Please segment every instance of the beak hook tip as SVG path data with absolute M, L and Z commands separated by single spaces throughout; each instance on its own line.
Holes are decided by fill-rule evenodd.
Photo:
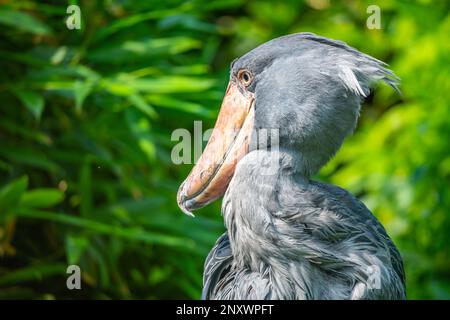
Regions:
M 183 196 L 184 188 L 186 181 L 184 181 L 181 185 L 177 193 L 177 203 L 179 207 L 182 211 L 185 214 L 190 217 L 195 217 L 195 216 L 192 212 L 187 209 L 184 202 L 185 198 L 185 196 Z

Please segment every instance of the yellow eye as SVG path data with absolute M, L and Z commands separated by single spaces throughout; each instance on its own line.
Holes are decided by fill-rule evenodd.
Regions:
M 244 69 L 239 71 L 237 76 L 239 80 L 243 85 L 247 87 L 248 86 L 253 82 L 253 77 L 251 73 L 247 70 Z

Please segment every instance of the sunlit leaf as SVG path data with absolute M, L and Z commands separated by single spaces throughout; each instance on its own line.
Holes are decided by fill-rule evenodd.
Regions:
M 45 24 L 33 16 L 27 13 L 8 9 L 6 8 L 0 8 L 0 23 L 19 30 L 28 32 L 39 35 L 46 35 L 51 33 L 51 29 Z
M 25 192 L 22 197 L 20 201 L 20 205 L 25 207 L 38 208 L 44 208 L 51 207 L 61 202 L 64 198 L 64 193 L 59 190 L 55 189 L 45 188 L 38 188 L 40 189 L 35 189 Z
M 132 94 L 134 95 L 130 95 L 128 99 L 129 99 L 130 103 L 145 114 L 151 118 L 154 119 L 157 117 L 157 113 L 151 105 L 147 103 L 143 97 L 137 94 Z
M 39 94 L 31 90 L 24 89 L 20 88 L 14 88 L 13 91 L 16 95 L 22 102 L 26 108 L 30 111 L 33 116 L 38 120 L 40 119 L 44 108 L 44 100 L 41 94 Z

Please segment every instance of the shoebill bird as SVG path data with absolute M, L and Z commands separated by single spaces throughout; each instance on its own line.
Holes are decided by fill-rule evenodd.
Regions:
M 358 198 L 339 187 L 312 180 L 312 176 L 337 152 L 344 140 L 355 128 L 359 114 L 361 100 L 370 93 L 370 85 L 381 79 L 395 89 L 398 79 L 382 62 L 358 51 L 342 42 L 332 40 L 309 33 L 300 33 L 280 37 L 263 44 L 231 63 L 230 79 L 214 130 L 202 155 L 179 190 L 177 198 L 180 208 L 188 215 L 223 195 L 222 212 L 227 232 L 218 239 L 205 261 L 203 299 L 404 299 L 406 295 L 403 265 L 401 256 L 381 224 Z M 263 133 L 272 139 L 262 139 L 259 133 Z

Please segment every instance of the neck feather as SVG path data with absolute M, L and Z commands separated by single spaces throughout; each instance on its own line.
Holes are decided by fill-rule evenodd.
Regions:
M 284 206 L 289 205 L 290 198 L 295 199 L 294 195 L 303 190 L 309 185 L 309 178 L 305 176 L 298 169 L 298 165 L 302 163 L 288 151 L 266 151 L 259 150 L 248 153 L 239 163 L 225 195 L 222 206 L 222 212 L 229 235 L 234 257 L 237 263 L 258 267 L 261 262 L 261 258 L 267 256 L 267 252 L 277 253 L 277 240 L 280 231 L 276 229 L 277 225 L 273 217 L 281 214 Z

